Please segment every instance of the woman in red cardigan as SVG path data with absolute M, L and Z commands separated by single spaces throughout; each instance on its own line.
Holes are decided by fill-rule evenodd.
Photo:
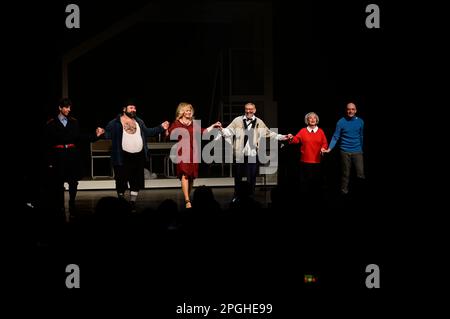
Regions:
M 188 103 L 183 102 L 178 105 L 176 112 L 175 120 L 169 128 L 166 134 L 169 135 L 176 129 L 180 129 L 174 133 L 177 136 L 178 140 L 176 171 L 177 175 L 181 182 L 181 186 L 185 201 L 186 208 L 191 208 L 190 195 L 193 185 L 194 179 L 198 177 L 198 170 L 200 159 L 197 154 L 201 154 L 201 147 L 198 143 L 197 139 L 194 139 L 194 129 L 199 130 L 201 135 L 206 129 L 208 132 L 213 129 L 221 126 L 220 122 L 217 122 L 207 128 L 196 127 L 194 128 L 194 109 L 192 105 Z M 186 150 L 189 154 L 183 154 L 183 150 Z M 200 148 L 199 152 L 197 152 L 197 148 Z
M 321 165 L 320 165 L 322 153 L 328 149 L 328 143 L 323 130 L 318 127 L 319 119 L 318 115 L 314 112 L 310 112 L 305 115 L 305 123 L 308 127 L 302 128 L 294 137 L 292 134 L 288 134 L 289 142 L 291 144 L 301 144 L 300 149 L 301 154 L 300 161 L 300 189 L 302 193 L 313 195 L 319 195 L 322 177 L 321 174 Z

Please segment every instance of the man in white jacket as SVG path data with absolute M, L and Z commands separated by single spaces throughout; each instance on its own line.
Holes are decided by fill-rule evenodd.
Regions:
M 278 140 L 286 140 L 287 136 L 272 132 L 261 119 L 255 116 L 256 111 L 256 107 L 254 103 L 247 103 L 245 106 L 245 115 L 236 117 L 226 128 L 219 128 L 221 135 L 228 139 L 234 136 L 233 151 L 235 160 L 234 165 L 235 193 L 235 198 L 241 194 L 241 188 L 242 178 L 245 176 L 250 187 L 251 194 L 253 194 L 255 189 L 258 161 L 258 152 L 261 139 L 269 137 Z

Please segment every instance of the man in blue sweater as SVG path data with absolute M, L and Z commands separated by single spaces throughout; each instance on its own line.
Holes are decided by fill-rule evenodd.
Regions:
M 351 166 L 354 165 L 356 170 L 356 177 L 360 179 L 365 179 L 363 160 L 363 137 L 364 121 L 355 115 L 357 111 L 355 103 L 348 103 L 346 107 L 346 116 L 342 117 L 337 123 L 336 128 L 328 149 L 323 152 L 326 153 L 330 152 L 336 145 L 338 141 L 340 142 L 341 166 L 342 171 L 340 192 L 345 195 L 348 194 L 348 188 L 351 170 Z

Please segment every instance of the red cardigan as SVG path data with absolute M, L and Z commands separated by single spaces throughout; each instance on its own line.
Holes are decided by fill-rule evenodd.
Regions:
M 301 155 L 300 161 L 307 163 L 320 163 L 321 159 L 321 155 L 320 151 L 322 147 L 326 149 L 328 148 L 328 143 L 325 135 L 322 129 L 318 128 L 317 133 L 308 132 L 307 128 L 302 128 L 294 137 L 290 142 L 292 144 L 296 144 L 301 143 L 300 151 Z

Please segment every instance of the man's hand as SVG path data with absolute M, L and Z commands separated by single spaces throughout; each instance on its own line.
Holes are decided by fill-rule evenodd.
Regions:
M 168 121 L 166 121 L 162 123 L 161 126 L 166 130 L 169 128 L 170 124 Z
M 98 137 L 104 134 L 105 132 L 106 131 L 102 128 L 98 127 L 96 129 L 96 136 Z

